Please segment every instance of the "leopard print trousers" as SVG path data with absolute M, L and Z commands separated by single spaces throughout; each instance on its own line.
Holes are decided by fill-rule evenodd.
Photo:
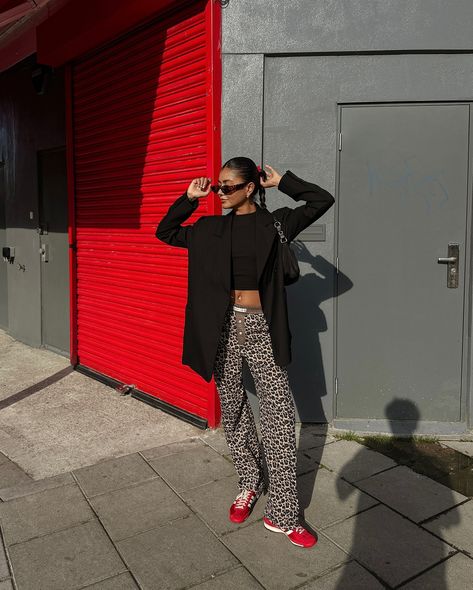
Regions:
M 263 452 L 268 472 L 268 494 L 264 515 L 278 526 L 292 528 L 300 524 L 296 474 L 297 453 L 296 446 L 294 401 L 289 386 L 287 369 L 275 364 L 267 321 L 261 309 L 249 308 L 245 311 L 236 311 L 231 304 L 227 310 L 217 350 L 214 368 L 214 377 L 220 401 L 224 433 L 239 480 L 238 485 L 240 491 L 247 489 L 255 490 L 259 498 L 265 488 L 263 473 Z M 254 380 L 260 411 L 260 426 L 263 450 L 261 450 L 253 414 L 243 383 L 242 374 L 242 362 L 244 356 Z

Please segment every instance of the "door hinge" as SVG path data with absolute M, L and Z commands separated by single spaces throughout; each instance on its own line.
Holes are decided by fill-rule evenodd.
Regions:
M 339 136 L 339 144 L 338 148 L 340 152 L 342 149 L 342 135 L 340 131 Z
M 339 273 L 339 258 L 337 255 L 336 260 L 336 272 Z
M 338 392 L 338 377 L 336 377 L 335 380 L 335 393 L 337 396 Z

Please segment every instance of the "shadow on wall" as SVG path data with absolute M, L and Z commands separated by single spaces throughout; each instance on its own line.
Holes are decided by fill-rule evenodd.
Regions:
M 310 272 L 301 277 L 298 282 L 288 288 L 288 296 L 289 318 L 292 336 L 292 361 L 288 368 L 289 378 L 296 405 L 301 421 L 308 422 L 326 422 L 331 420 L 332 416 L 326 416 L 322 403 L 322 398 L 327 395 L 327 388 L 320 334 L 327 331 L 327 323 L 325 315 L 321 308 L 321 304 L 349 290 L 354 285 L 347 276 L 340 272 L 338 276 L 338 288 L 336 268 L 321 255 L 312 255 L 303 242 L 294 240 L 293 247 L 299 261 L 310 265 Z

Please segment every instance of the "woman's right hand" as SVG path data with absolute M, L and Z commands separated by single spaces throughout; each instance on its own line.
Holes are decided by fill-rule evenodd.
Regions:
M 206 177 L 199 177 L 192 180 L 187 190 L 188 198 L 192 198 L 192 199 L 205 197 L 210 193 L 211 189 L 211 179 Z

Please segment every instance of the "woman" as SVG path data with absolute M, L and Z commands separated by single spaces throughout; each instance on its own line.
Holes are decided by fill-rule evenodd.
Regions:
M 236 157 L 227 161 L 220 170 L 218 185 L 211 185 L 208 177 L 192 179 L 186 192 L 173 203 L 156 229 L 156 237 L 170 245 L 189 248 L 188 300 L 184 333 L 183 361 L 207 380 L 213 375 L 219 396 L 225 437 L 239 478 L 239 493 L 229 509 L 230 521 L 240 523 L 247 519 L 263 490 L 263 460 L 254 419 L 242 380 L 242 358 L 246 359 L 254 380 L 259 400 L 263 451 L 268 469 L 269 491 L 263 519 L 264 526 L 271 531 L 284 533 L 296 546 L 309 547 L 316 543 L 316 538 L 300 524 L 296 477 L 295 410 L 286 367 L 291 360 L 291 343 L 281 259 L 278 255 L 278 234 L 274 224 L 273 213 L 280 222 L 289 241 L 326 212 L 334 203 L 333 196 L 319 186 L 301 179 L 288 170 L 283 176 L 267 164 L 263 172 L 250 158 Z M 224 209 L 231 209 L 230 215 L 202 216 L 193 225 L 181 226 L 197 207 L 199 201 L 212 191 L 219 195 Z M 265 189 L 276 187 L 296 200 L 304 200 L 305 204 L 294 209 L 282 207 L 271 213 L 266 209 Z M 254 200 L 258 193 L 260 203 Z

